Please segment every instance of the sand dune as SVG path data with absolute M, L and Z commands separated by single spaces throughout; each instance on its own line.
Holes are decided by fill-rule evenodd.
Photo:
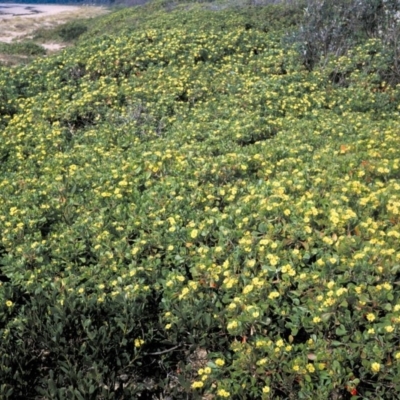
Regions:
M 69 21 L 80 18 L 90 18 L 107 12 L 106 7 L 89 6 L 57 5 L 24 4 L 4 3 L 0 3 L 0 42 L 9 42 L 26 38 L 36 30 L 42 27 L 51 27 Z M 43 45 L 50 49 L 55 49 L 62 46 L 52 43 Z

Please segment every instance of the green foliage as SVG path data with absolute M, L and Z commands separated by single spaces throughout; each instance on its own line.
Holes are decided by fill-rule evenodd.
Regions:
M 69 23 L 65 24 L 58 29 L 58 33 L 62 40 L 67 42 L 70 41 L 76 40 L 80 36 L 88 30 L 87 26 L 83 23 L 74 21 Z
M 382 82 L 380 71 L 389 65 L 385 45 L 379 38 L 366 39 L 339 58 L 326 58 L 325 67 L 308 71 L 299 61 L 296 47 L 286 48 L 281 42 L 286 30 L 297 28 L 281 6 L 212 12 L 196 5 L 188 12 L 179 8 L 166 13 L 150 3 L 149 7 L 115 12 L 94 23 L 92 32 L 107 34 L 90 37 L 87 31 L 76 47 L 18 68 L 0 70 L 0 312 L 0 397 L 6 399 L 112 399 L 157 398 L 309 399 L 358 398 L 397 399 L 399 390 L 400 356 L 398 337 L 400 320 L 399 265 L 400 257 L 399 88 Z M 280 14 L 286 26 L 275 29 L 273 21 Z
M 34 40 L 53 40 L 67 42 L 74 42 L 82 35 L 87 31 L 92 22 L 91 20 L 84 19 L 86 20 L 77 20 L 65 23 L 55 27 L 49 28 L 42 28 L 36 31 L 34 35 Z
M 24 41 L 20 42 L 16 42 L 8 43 L 0 42 L 0 53 L 14 55 L 19 55 L 34 56 L 45 55 L 47 51 L 43 47 L 31 41 Z

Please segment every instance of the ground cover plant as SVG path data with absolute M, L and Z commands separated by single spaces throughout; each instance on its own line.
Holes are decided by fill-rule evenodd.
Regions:
M 140 8 L 126 9 L 104 16 L 79 38 L 78 46 L 22 67 L 0 69 L 0 397 L 7 399 L 197 399 L 396 399 L 400 390 L 399 299 L 400 254 L 399 87 L 384 80 L 385 48 L 379 37 L 364 38 L 339 58 L 324 54 L 321 63 L 309 68 L 290 39 L 300 26 L 302 11 L 293 5 L 223 8 L 217 12 L 208 5 L 177 5 L 172 10 L 159 2 Z M 333 74 L 342 74 L 346 81 L 332 79 Z

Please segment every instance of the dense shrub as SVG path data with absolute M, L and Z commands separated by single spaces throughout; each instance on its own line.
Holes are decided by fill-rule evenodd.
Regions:
M 63 25 L 57 30 L 59 35 L 61 39 L 67 42 L 76 40 L 80 36 L 88 30 L 88 29 L 87 25 L 81 22 L 70 22 Z
M 0 44 L 0 53 L 6 54 L 17 55 L 35 56 L 42 55 L 46 54 L 46 50 L 44 47 L 37 44 L 31 41 L 24 41 L 20 42 L 4 43 L 2 41 Z
M 79 37 L 88 31 L 89 27 L 93 21 L 91 20 L 77 20 L 65 23 L 58 26 L 53 27 L 49 28 L 41 28 L 34 32 L 34 40 L 45 41 L 54 41 L 72 42 L 76 42 Z
M 149 8 L 125 10 L 106 16 L 92 28 L 109 33 L 90 38 L 88 32 L 77 47 L 18 68 L 0 70 L 1 95 L 8 104 L 1 109 L 0 156 L 0 397 L 6 399 L 130 399 L 135 398 L 332 399 L 369 398 L 390 400 L 398 398 L 400 366 L 399 331 L 400 316 L 399 275 L 400 200 L 399 165 L 399 88 L 382 83 L 379 73 L 387 63 L 384 44 L 377 38 L 366 39 L 339 58 L 327 58 L 325 67 L 309 71 L 299 63 L 296 49 L 282 47 L 283 30 L 264 25 L 260 15 L 279 15 L 293 27 L 280 8 L 209 11 L 196 5 L 189 12 L 178 9 L 167 13 Z M 346 84 L 332 83 L 332 73 L 343 72 Z

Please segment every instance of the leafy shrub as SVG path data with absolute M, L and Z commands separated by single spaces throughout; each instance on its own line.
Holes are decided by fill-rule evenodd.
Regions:
M 45 55 L 47 50 L 43 47 L 31 41 L 21 41 L 23 42 L 0 43 L 0 53 L 15 55 L 21 55 L 34 56 Z
M 91 21 L 89 20 L 77 20 L 68 22 L 55 27 L 49 28 L 41 28 L 34 32 L 34 40 L 49 41 L 56 41 L 73 42 L 77 40 L 83 34 L 88 31 Z
M 396 399 L 399 393 L 400 355 L 398 340 L 400 317 L 399 267 L 400 207 L 399 110 L 400 90 L 380 81 L 379 73 L 387 63 L 383 43 L 375 37 L 364 40 L 341 57 L 326 59 L 326 67 L 308 71 L 299 64 L 296 49 L 282 47 L 283 29 L 267 29 L 261 18 L 265 10 L 230 9 L 214 13 L 196 6 L 189 12 L 179 10 L 149 14 L 147 7 L 110 14 L 96 24 L 95 31 L 109 33 L 81 40 L 78 46 L 51 57 L 38 59 L 26 67 L 0 70 L 1 97 L 7 104 L 0 133 L 0 362 L 0 397 L 7 399 L 77 398 L 120 399 L 142 398 L 325 399 L 373 398 Z M 331 75 L 336 71 L 345 73 L 346 85 L 332 84 Z M 279 16 L 282 8 L 267 9 Z
M 88 29 L 87 25 L 82 22 L 74 21 L 65 24 L 59 27 L 57 31 L 62 40 L 67 42 L 76 40 L 77 39 L 84 33 L 88 30 Z

